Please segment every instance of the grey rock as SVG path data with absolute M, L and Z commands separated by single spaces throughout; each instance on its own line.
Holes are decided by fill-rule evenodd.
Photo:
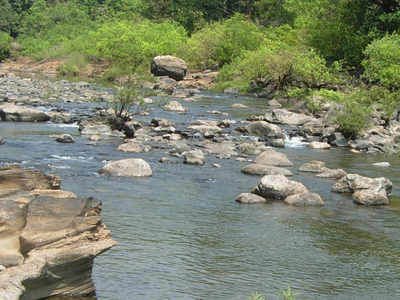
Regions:
M 160 56 L 154 57 L 151 63 L 151 73 L 156 76 L 168 76 L 178 81 L 183 80 L 186 75 L 187 75 L 188 71 L 187 65 L 186 65 L 185 61 L 179 58 L 168 55 Z
M 282 200 L 286 199 L 289 195 L 299 194 L 308 192 L 307 188 L 301 183 L 296 181 L 292 181 L 288 179 L 282 175 L 265 175 L 260 181 L 258 185 L 253 188 L 252 192 L 265 198 L 271 200 Z
M 191 150 L 193 151 L 188 151 L 183 153 L 184 158 L 184 162 L 185 164 L 198 165 L 204 165 L 205 161 L 204 162 L 205 158 L 203 152 L 200 150 Z
M 278 152 L 272 149 L 267 149 L 256 157 L 255 161 L 257 164 L 261 164 L 265 165 L 283 167 L 289 167 L 293 166 L 292 162 L 289 160 L 285 154 Z
M 73 143 L 75 142 L 73 138 L 70 134 L 61 134 L 56 137 L 56 141 L 60 143 Z
M 303 193 L 291 195 L 287 197 L 284 201 L 286 204 L 294 206 L 323 206 L 324 202 L 320 196 L 321 195 L 315 194 L 317 193 L 305 192 L 307 193 Z
M 143 177 L 152 176 L 152 170 L 150 166 L 147 162 L 142 159 L 130 158 L 131 159 L 126 159 L 115 161 L 109 163 L 100 170 L 100 173 L 112 176 L 133 177 Z
M 342 169 L 331 169 L 325 168 L 322 172 L 316 175 L 317 177 L 334 179 L 338 179 L 342 178 L 342 177 L 347 175 L 347 173 Z
M 305 163 L 301 166 L 300 166 L 299 170 L 303 172 L 321 173 L 322 172 L 326 170 L 325 165 L 325 163 L 321 161 L 312 161 Z
M 276 175 L 293 176 L 292 172 L 284 168 L 277 167 L 265 165 L 257 164 L 250 164 L 243 167 L 242 166 L 241 172 L 245 174 L 252 175 L 263 175 L 261 176 L 268 175 Z
M 235 201 L 240 203 L 247 204 L 268 203 L 267 202 L 269 201 L 263 197 L 259 196 L 255 194 L 249 193 L 241 193 L 240 196 L 239 194 L 235 200 Z
M 246 128 L 247 132 L 251 135 L 257 136 L 265 139 L 272 138 L 284 138 L 284 135 L 280 127 L 276 125 L 263 121 L 254 121 L 256 122 L 251 122 Z

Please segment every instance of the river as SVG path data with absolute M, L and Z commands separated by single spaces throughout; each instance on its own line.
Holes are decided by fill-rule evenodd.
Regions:
M 270 299 L 280 299 L 282 292 L 290 287 L 299 299 L 400 299 L 400 200 L 399 158 L 351 153 L 346 150 L 334 149 L 327 151 L 311 150 L 297 140 L 290 141 L 285 149 L 277 150 L 287 154 L 293 163 L 294 180 L 302 182 L 313 192 L 319 193 L 325 201 L 324 208 L 297 208 L 278 203 L 246 206 L 233 201 L 238 194 L 249 191 L 260 178 L 242 174 L 239 169 L 246 163 L 230 159 L 218 159 L 211 155 L 206 157 L 206 165 L 201 167 L 182 164 L 161 164 L 158 159 L 167 155 L 164 149 L 155 149 L 148 153 L 121 153 L 116 148 L 121 142 L 118 138 L 101 141 L 95 145 L 79 134 L 77 126 L 45 123 L 14 123 L 2 122 L 0 126 L 1 134 L 7 142 L 0 147 L 1 162 L 17 163 L 62 176 L 62 189 L 72 191 L 81 196 L 92 196 L 103 201 L 103 220 L 119 244 L 96 259 L 93 274 L 98 300 L 155 299 L 245 299 L 256 291 Z M 383 208 L 363 207 L 353 204 L 350 196 L 331 193 L 332 180 L 318 178 L 311 174 L 297 172 L 301 164 L 311 160 L 324 160 L 329 168 L 342 168 L 348 172 L 374 177 L 386 176 L 394 183 L 392 206 Z M 155 116 L 168 118 L 179 126 L 197 119 L 224 119 L 205 112 L 211 110 L 227 111 L 233 119 L 239 120 L 264 108 L 264 100 L 213 94 L 203 94 L 203 100 L 185 104 L 189 109 L 189 113 L 183 114 L 162 111 L 160 104 L 166 99 L 154 97 L 154 104 L 150 106 L 151 115 L 140 119 L 148 122 Z M 153 168 L 153 176 L 145 179 L 105 177 L 97 172 L 108 161 L 129 157 L 143 157 Z M 75 137 L 76 144 L 57 144 L 50 134 L 68 133 Z M 102 103 L 63 105 L 69 110 L 89 111 Z M 390 168 L 374 167 L 372 163 L 386 160 L 392 164 Z M 250 109 L 235 109 L 231 106 L 235 101 L 248 105 Z M 221 168 L 212 167 L 213 162 L 220 164 Z

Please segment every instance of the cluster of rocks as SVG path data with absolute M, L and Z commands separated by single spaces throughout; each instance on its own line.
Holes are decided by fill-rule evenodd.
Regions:
M 318 194 L 310 192 L 302 183 L 287 179 L 287 176 L 292 176 L 293 172 L 283 167 L 289 167 L 293 166 L 292 162 L 283 154 L 272 149 L 268 149 L 257 156 L 254 163 L 243 167 L 241 171 L 246 174 L 263 176 L 258 184 L 254 187 L 250 193 L 241 193 L 236 199 L 237 202 L 250 204 L 257 203 L 266 203 L 272 201 L 282 201 L 288 205 L 299 206 L 320 206 L 324 205 L 324 202 Z
M 389 121 L 381 118 L 380 114 L 376 112 L 370 122 L 368 129 L 362 130 L 358 135 L 347 138 L 340 132 L 339 127 L 336 121 L 336 117 L 343 109 L 342 105 L 335 103 L 325 103 L 320 113 L 314 115 L 310 115 L 307 108 L 303 106 L 295 107 L 293 111 L 289 111 L 280 107 L 282 105 L 276 100 L 272 100 L 271 107 L 275 107 L 263 115 L 259 116 L 253 116 L 250 120 L 266 121 L 271 124 L 280 124 L 288 127 L 293 134 L 299 135 L 304 137 L 306 141 L 310 142 L 310 147 L 316 149 L 329 149 L 331 146 L 336 147 L 347 147 L 356 151 L 363 151 L 369 153 L 396 153 L 400 147 L 400 113 L 395 113 Z
M 101 203 L 93 198 L 79 198 L 72 193 L 60 190 L 60 179 L 53 175 L 46 175 L 37 171 L 29 170 L 18 166 L 0 167 L 0 298 L 13 300 L 22 299 L 41 299 L 56 295 L 90 295 L 95 291 L 91 278 L 93 261 L 96 256 L 111 248 L 115 243 L 110 237 L 110 233 L 105 227 L 100 218 Z
M 22 78 L 12 73 L 0 74 L 0 102 L 11 102 L 23 104 L 28 104 L 34 106 L 46 106 L 57 101 L 70 102 L 85 102 L 97 100 L 110 100 L 112 97 L 112 93 L 107 90 L 101 90 L 93 88 L 89 83 L 81 81 L 82 82 L 72 82 L 65 80 L 36 79 L 34 78 Z

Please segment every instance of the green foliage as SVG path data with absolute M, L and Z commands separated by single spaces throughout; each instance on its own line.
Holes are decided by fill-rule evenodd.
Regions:
M 8 33 L 0 31 L 0 61 L 1 61 L 9 57 L 10 55 L 10 45 L 12 41 L 12 39 Z
M 122 65 L 126 65 L 132 70 L 143 64 L 148 65 L 152 57 L 159 55 L 176 53 L 178 48 L 186 41 L 186 33 L 183 27 L 171 22 L 166 22 L 157 24 L 146 21 L 133 22 L 123 21 L 114 22 L 116 21 L 103 23 L 97 30 L 89 32 L 87 39 L 90 41 L 83 50 L 87 55 Z
M 128 120 L 132 109 L 136 106 L 136 109 L 143 105 L 143 100 L 138 91 L 140 85 L 136 82 L 128 79 L 128 82 L 120 86 L 118 90 L 111 103 L 111 108 L 113 109 L 116 119 Z
M 283 298 L 283 300 L 295 300 L 296 298 L 294 293 L 292 292 L 290 286 L 286 292 L 285 290 L 282 294 Z
M 317 55 L 312 49 L 306 50 L 289 46 L 280 42 L 268 41 L 263 47 L 255 51 L 247 51 L 237 58 L 230 64 L 223 67 L 217 79 L 218 83 L 222 86 L 236 86 L 248 90 L 252 82 L 263 82 L 269 85 L 273 85 L 276 90 L 283 90 L 291 86 L 304 85 L 309 88 L 319 87 L 325 84 L 337 82 L 339 80 L 327 67 L 324 59 Z
M 20 35 L 18 39 L 22 47 L 23 54 L 31 56 L 36 59 L 50 58 L 67 54 L 75 50 L 69 49 L 66 51 L 65 46 L 74 39 L 85 34 L 89 29 L 94 27 L 93 23 L 82 7 L 73 2 L 57 2 L 53 5 L 48 5 L 46 1 L 42 0 L 36 0 L 23 19 L 20 26 Z
M 232 62 L 232 60 L 239 56 L 246 50 L 256 50 L 262 44 L 264 37 L 262 29 L 258 27 L 253 23 L 247 20 L 241 15 L 236 15 L 224 22 L 213 23 L 193 34 L 186 44 L 185 51 L 187 54 L 186 58 L 193 67 L 204 69 L 223 65 Z
M 370 108 L 365 106 L 360 105 L 358 102 L 351 99 L 347 99 L 349 100 L 345 102 L 344 107 L 342 112 L 338 114 L 336 120 L 339 126 L 339 131 L 341 131 L 345 136 L 350 137 L 356 136 L 361 130 L 368 127 L 368 123 L 370 119 Z
M 8 0 L 0 0 L 0 31 L 6 32 L 10 34 L 14 32 L 15 28 L 16 24 L 17 26 L 18 17 L 17 13 L 14 11 L 11 5 Z
M 257 292 L 256 293 L 248 297 L 248 300 L 265 300 L 265 297 L 261 294 Z
M 369 44 L 364 53 L 366 57 L 362 64 L 365 69 L 364 77 L 370 81 L 373 82 L 377 81 L 387 88 L 393 88 L 397 89 L 400 88 L 400 34 L 394 34 L 392 35 L 388 35 L 381 39 L 375 40 L 370 44 Z
M 81 72 L 85 70 L 88 64 L 87 58 L 83 55 L 75 52 L 68 55 L 64 62 L 57 70 L 58 72 L 61 76 L 72 77 L 78 76 Z

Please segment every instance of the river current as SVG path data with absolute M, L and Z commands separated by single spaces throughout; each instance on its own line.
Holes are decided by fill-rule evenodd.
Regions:
M 249 191 L 260 178 L 242 174 L 240 169 L 245 163 L 230 159 L 218 159 L 211 155 L 206 156 L 206 165 L 201 167 L 182 164 L 161 164 L 158 159 L 167 155 L 163 149 L 155 149 L 148 153 L 123 153 L 116 150 L 121 141 L 116 138 L 102 141 L 94 145 L 79 133 L 76 125 L 14 123 L 2 122 L 0 126 L 0 135 L 5 138 L 6 144 L 0 146 L 0 161 L 8 163 L 17 163 L 61 176 L 63 189 L 72 191 L 81 196 L 92 196 L 103 201 L 103 220 L 118 243 L 113 249 L 96 258 L 93 274 L 98 300 L 153 299 L 245 299 L 256 291 L 270 299 L 281 299 L 281 293 L 289 287 L 301 299 L 400 299 L 400 293 L 400 172 L 399 159 L 395 156 L 375 156 L 352 153 L 346 150 L 334 149 L 327 151 L 312 150 L 296 139 L 289 142 L 286 148 L 277 150 L 287 154 L 293 164 L 294 179 L 303 183 L 313 192 L 319 193 L 325 201 L 324 208 L 297 208 L 278 203 L 258 205 L 241 205 L 233 201 L 238 194 Z M 362 207 L 353 204 L 350 196 L 331 193 L 332 180 L 318 178 L 311 174 L 297 172 L 301 164 L 311 160 L 324 160 L 328 168 L 342 168 L 346 171 L 372 177 L 384 176 L 392 180 L 394 187 L 391 207 L 381 208 Z M 185 114 L 163 112 L 160 103 L 165 100 L 155 97 L 148 117 L 141 117 L 147 123 L 155 116 L 168 118 L 179 126 L 197 119 L 224 119 L 225 117 L 207 114 L 209 110 L 227 111 L 232 119 L 240 120 L 263 109 L 265 100 L 204 93 L 202 101 L 183 103 L 190 111 Z M 153 176 L 145 179 L 105 177 L 97 172 L 108 161 L 130 157 L 144 158 L 153 168 Z M 70 133 L 77 142 L 72 144 L 58 144 L 50 134 Z M 67 110 L 89 111 L 102 103 L 64 105 Z M 392 166 L 388 168 L 374 167 L 372 162 L 389 161 Z M 231 106 L 235 101 L 248 105 L 250 109 L 235 109 Z M 211 167 L 214 162 L 220 164 L 221 168 Z

